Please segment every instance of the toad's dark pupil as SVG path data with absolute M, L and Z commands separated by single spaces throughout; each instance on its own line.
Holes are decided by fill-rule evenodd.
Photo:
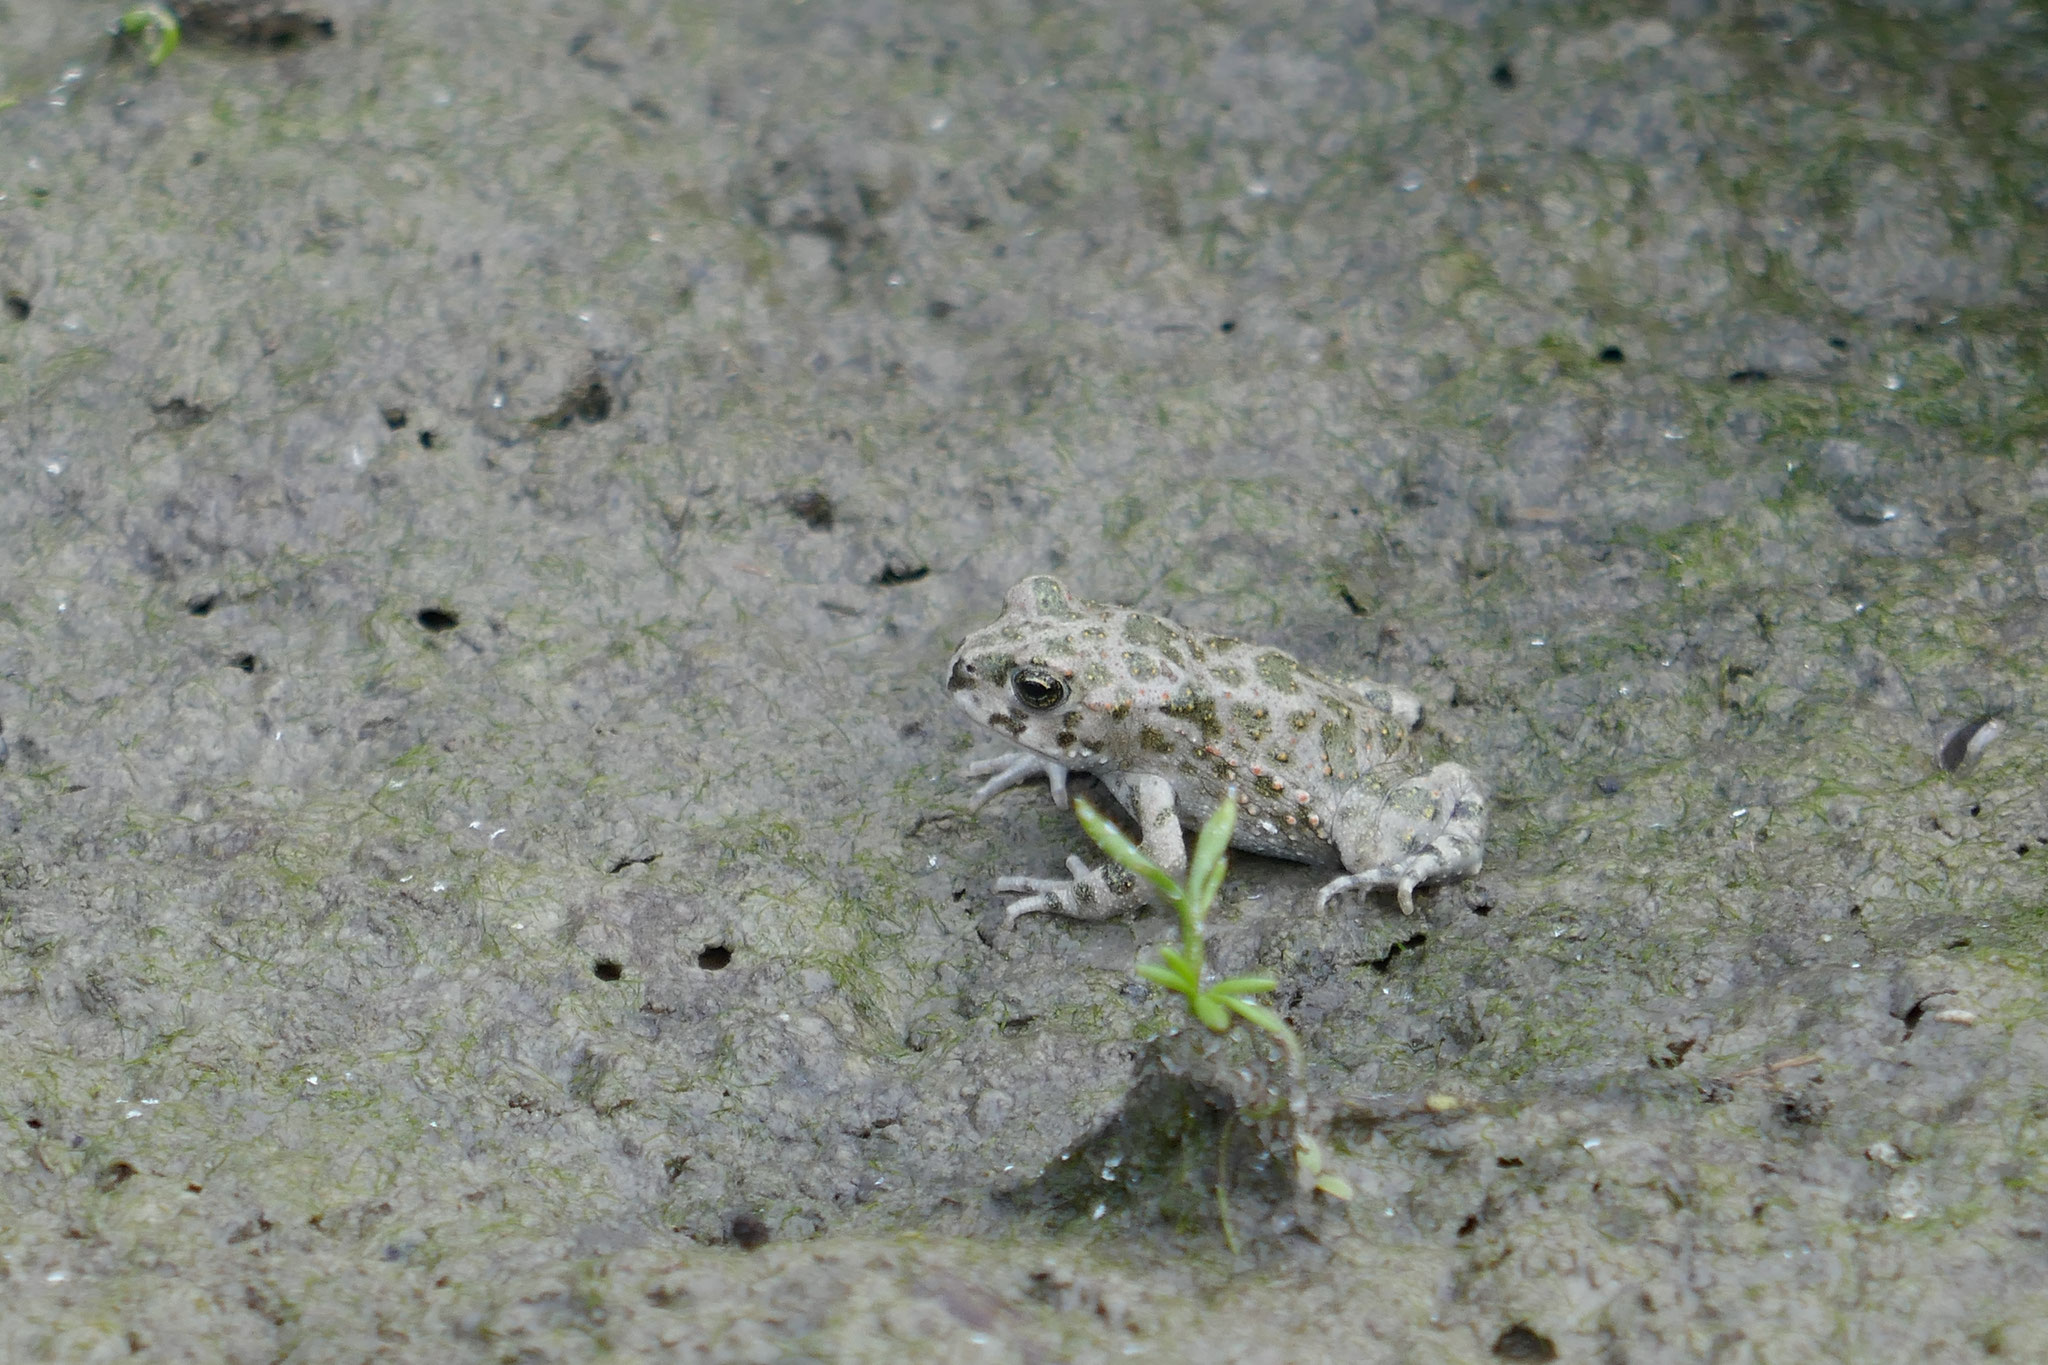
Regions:
M 1017 695 L 1024 705 L 1034 710 L 1046 710 L 1057 706 L 1066 696 L 1067 688 L 1062 680 L 1042 670 L 1024 670 L 1017 675 L 1014 686 Z

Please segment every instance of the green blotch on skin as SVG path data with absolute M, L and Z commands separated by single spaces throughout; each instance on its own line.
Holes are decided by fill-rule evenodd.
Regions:
M 1271 686 L 1286 693 L 1298 690 L 1297 676 L 1300 665 L 1291 657 L 1278 651 L 1267 651 L 1258 656 L 1255 665 L 1259 677 Z
M 1141 614 L 1135 614 L 1127 619 L 1124 632 L 1126 639 L 1133 644 L 1150 646 L 1177 665 L 1184 665 L 1185 659 L 1179 647 L 1183 642 L 1180 633 L 1167 623 L 1157 618 Z
M 1148 679 L 1160 676 L 1164 671 L 1163 665 L 1155 656 L 1139 651 L 1134 650 L 1126 652 L 1124 657 L 1129 676 L 1135 679 Z
M 1347 782 L 1358 770 L 1358 746 L 1352 734 L 1352 726 L 1325 719 L 1323 723 L 1323 764 L 1339 782 Z
M 1054 579 L 1044 576 L 1036 576 L 1029 580 L 1029 588 L 1037 615 L 1064 619 L 1074 617 L 1076 613 L 1063 587 Z
M 1214 698 L 1199 689 L 1185 687 L 1161 708 L 1165 714 L 1196 723 L 1205 741 L 1212 741 L 1222 735 L 1222 726 L 1218 717 Z
M 1140 745 L 1149 751 L 1168 755 L 1174 751 L 1174 746 L 1170 738 L 1160 730 L 1150 726 L 1144 726 L 1140 732 Z

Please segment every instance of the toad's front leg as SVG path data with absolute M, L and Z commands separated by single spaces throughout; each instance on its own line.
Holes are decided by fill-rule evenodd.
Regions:
M 1002 792 L 1042 774 L 1046 777 L 1054 803 L 1064 810 L 1069 806 L 1067 789 L 1069 770 L 1063 765 L 1030 752 L 1019 752 L 971 762 L 962 772 L 962 776 L 987 778 L 971 798 L 967 807 L 970 813 L 978 812 L 986 803 Z
M 1319 911 L 1333 896 L 1350 889 L 1394 886 L 1402 913 L 1414 914 L 1413 891 L 1420 884 L 1464 878 L 1480 871 L 1486 828 L 1486 797 L 1469 771 L 1457 764 L 1441 764 L 1423 776 L 1394 788 L 1378 808 L 1339 814 L 1336 839 L 1348 875 L 1334 879 L 1321 888 L 1317 903 Z
M 994 884 L 998 893 L 1023 895 L 1006 908 L 1005 927 L 1012 927 L 1022 915 L 1048 912 L 1086 921 L 1108 920 L 1127 913 L 1147 901 L 1146 883 L 1114 862 L 1093 870 L 1079 857 L 1068 858 L 1070 879 L 1003 877 Z M 1186 851 L 1171 784 L 1159 776 L 1106 777 L 1110 790 L 1140 823 L 1142 849 L 1155 863 L 1178 878 L 1186 868 Z

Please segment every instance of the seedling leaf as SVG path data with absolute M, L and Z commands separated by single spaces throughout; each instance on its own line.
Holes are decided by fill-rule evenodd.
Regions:
M 1234 787 L 1228 797 L 1216 809 L 1205 823 L 1198 837 L 1197 845 L 1191 864 L 1191 881 L 1198 881 L 1209 869 L 1218 868 L 1224 857 L 1236 822 L 1237 808 Z
M 1138 963 L 1135 969 L 1140 976 L 1164 989 L 1185 992 L 1185 978 L 1168 967 L 1152 963 Z
M 1276 1012 L 1263 1005 L 1234 996 L 1227 996 L 1222 999 L 1226 1005 L 1249 1022 L 1280 1039 L 1292 1040 L 1292 1030 Z

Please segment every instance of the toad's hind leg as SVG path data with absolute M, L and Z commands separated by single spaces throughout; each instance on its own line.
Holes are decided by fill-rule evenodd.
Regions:
M 1470 772 L 1458 764 L 1441 764 L 1423 776 L 1395 788 L 1380 807 L 1339 814 L 1337 841 L 1348 874 L 1328 882 L 1318 894 L 1318 910 L 1345 890 L 1394 886 L 1402 913 L 1414 914 L 1413 891 L 1419 885 L 1468 877 L 1480 870 L 1486 829 L 1487 799 Z
M 996 892 L 1022 897 L 1010 903 L 1005 912 L 1005 927 L 1013 927 L 1021 916 L 1036 913 L 1050 913 L 1080 920 L 1101 921 L 1127 913 L 1147 902 L 1147 883 L 1115 863 L 1092 869 L 1079 857 L 1068 857 L 1069 878 L 1002 877 L 995 884 Z M 1105 779 L 1115 797 L 1136 816 L 1141 830 L 1142 849 L 1154 862 L 1176 877 L 1186 868 L 1186 851 L 1171 784 L 1156 776 L 1112 777 Z

